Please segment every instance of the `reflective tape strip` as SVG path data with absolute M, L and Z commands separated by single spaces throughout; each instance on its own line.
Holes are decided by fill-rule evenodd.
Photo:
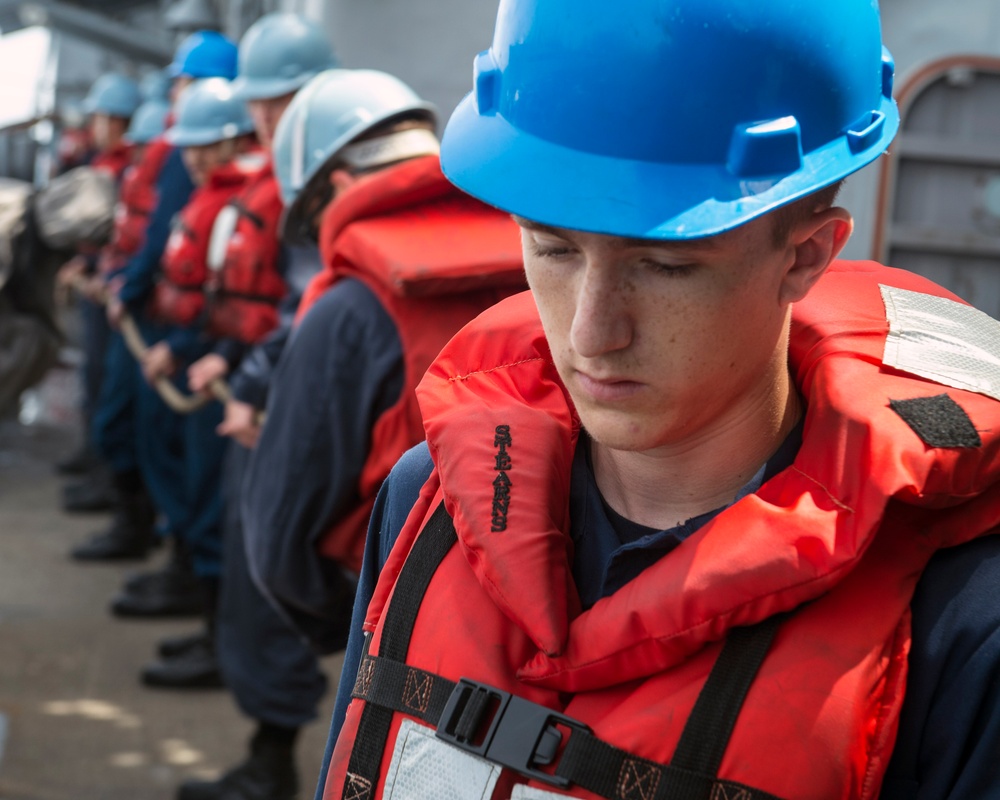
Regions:
M 352 169 L 363 170 L 423 155 L 437 155 L 440 151 L 440 145 L 436 136 L 430 130 L 415 128 L 386 135 L 346 146 L 341 150 L 340 159 Z
M 955 388 L 980 393 L 1000 401 L 1000 322 L 972 307 L 944 298 L 882 285 L 881 292 L 890 328 L 885 344 L 882 362 L 887 366 Z
M 240 214 L 239 209 L 231 205 L 225 205 L 217 215 L 211 233 L 206 261 L 207 265 L 212 272 L 219 272 L 224 268 L 226 254 L 229 242 L 235 230 Z
M 383 800 L 489 800 L 502 771 L 500 767 L 438 739 L 432 730 L 411 720 L 403 720 L 398 733 L 382 796 Z

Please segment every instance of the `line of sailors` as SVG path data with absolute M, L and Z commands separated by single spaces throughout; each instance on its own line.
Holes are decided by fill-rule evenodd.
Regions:
M 141 670 L 146 685 L 167 688 L 228 686 L 242 711 L 257 723 L 246 760 L 215 781 L 191 781 L 180 786 L 178 798 L 293 798 L 299 789 L 293 749 L 300 729 L 313 718 L 328 681 L 317 659 L 345 647 L 367 525 L 379 486 L 401 454 L 424 437 L 413 389 L 434 356 L 459 328 L 494 302 L 524 288 L 519 233 L 509 217 L 459 192 L 440 172 L 435 110 L 400 80 L 381 71 L 338 68 L 331 45 L 315 24 L 298 15 L 278 13 L 259 18 L 237 45 L 212 30 L 194 33 L 181 44 L 164 80 L 144 89 L 125 75 L 106 75 L 95 83 L 85 103 L 97 152 L 89 165 L 112 173 L 120 184 L 113 234 L 103 249 L 82 248 L 61 275 L 81 288 L 86 337 L 87 440 L 111 486 L 111 526 L 74 547 L 71 557 L 88 563 L 144 558 L 164 541 L 171 551 L 165 568 L 131 576 L 111 603 L 113 613 L 125 617 L 203 616 L 204 629 L 160 642 L 157 658 Z M 223 381 L 229 397 L 184 414 L 172 411 L 154 387 L 166 378 L 183 391 L 207 396 Z M 72 511 L 95 508 L 93 482 L 66 487 L 65 506 Z M 148 346 L 139 362 L 130 352 L 120 325 L 133 319 Z M 94 474 L 94 457 L 83 454 L 63 468 Z

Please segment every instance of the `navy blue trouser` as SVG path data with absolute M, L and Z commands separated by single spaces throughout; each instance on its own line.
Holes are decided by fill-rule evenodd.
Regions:
M 171 533 L 181 540 L 192 557 L 195 573 L 202 577 L 217 577 L 221 574 L 223 505 L 221 479 L 226 442 L 214 432 L 223 415 L 222 406 L 213 400 L 192 414 L 179 414 L 172 411 L 137 370 L 137 425 L 145 434 L 137 439 L 137 452 L 140 469 L 155 506 L 166 516 Z M 163 339 L 170 328 L 144 320 L 140 325 L 145 340 L 150 344 Z M 174 379 L 175 386 L 187 392 L 186 365 L 182 365 Z
M 84 356 L 81 371 L 83 395 L 82 400 L 82 408 L 85 424 L 85 430 L 88 443 L 93 444 L 92 439 L 91 422 L 100 401 L 101 386 L 104 378 L 105 352 L 111 330 L 106 318 L 104 307 L 81 297 L 78 302 L 82 329 L 82 347 Z
M 139 438 L 146 434 L 146 429 L 136 425 L 137 401 L 137 381 L 138 365 L 129 351 L 121 333 L 111 330 L 104 356 L 104 371 L 98 402 L 91 418 L 91 438 L 100 454 L 115 473 L 124 473 L 139 469 L 137 450 Z
M 276 610 L 260 591 L 250 576 L 240 515 L 239 497 L 251 452 L 234 442 L 229 442 L 224 476 L 225 514 L 223 571 L 216 622 L 216 651 L 226 684 L 232 690 L 241 711 L 255 720 L 285 727 L 300 727 L 316 718 L 318 704 L 327 687 L 327 677 L 320 671 L 317 657 L 305 641 Z

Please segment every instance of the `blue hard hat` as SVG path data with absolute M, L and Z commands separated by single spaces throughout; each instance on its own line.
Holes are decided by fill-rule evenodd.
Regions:
M 172 78 L 184 76 L 195 78 L 221 77 L 231 80 L 236 75 L 237 47 L 233 42 L 218 32 L 210 30 L 202 30 L 191 34 L 183 40 L 176 50 L 173 62 L 167 68 L 167 73 Z
M 435 121 L 434 105 L 424 101 L 406 84 L 388 73 L 372 70 L 333 69 L 323 72 L 305 85 L 295 96 L 282 116 L 275 133 L 272 151 L 275 173 L 286 208 L 286 219 L 294 219 L 301 211 L 302 198 L 311 182 L 322 180 L 323 168 L 352 141 L 374 127 L 397 118 L 414 117 Z
M 685 240 L 720 233 L 827 186 L 868 164 L 885 150 L 900 124 L 892 96 L 893 61 L 882 45 L 877 0 L 802 3 L 798 0 L 636 0 L 610 5 L 604 0 L 501 0 L 492 47 L 475 59 L 474 88 L 453 113 L 442 141 L 442 170 L 458 187 L 494 206 L 552 226 L 632 237 Z
M 127 118 L 133 114 L 140 104 L 142 99 L 138 84 L 130 78 L 124 75 L 116 73 L 108 73 L 101 76 L 95 81 L 83 102 L 83 111 L 88 114 L 100 113 L 112 116 Z
M 166 138 L 172 144 L 179 147 L 198 146 L 212 144 L 252 132 L 254 127 L 244 102 L 233 96 L 230 82 L 222 78 L 210 78 L 196 81 L 185 88 L 178 97 L 175 123 L 166 131 Z
M 234 92 L 244 100 L 253 100 L 275 98 L 294 92 L 320 72 L 337 65 L 330 43 L 317 24 L 300 15 L 292 13 L 272 13 L 259 18 L 246 32 L 240 41 L 238 51 L 238 73 L 233 86 Z
M 124 136 L 126 141 L 138 144 L 145 144 L 159 136 L 166 130 L 168 117 L 170 113 L 170 105 L 168 101 L 161 99 L 146 100 L 136 111 Z
M 156 100 L 169 100 L 171 84 L 172 80 L 165 70 L 155 70 L 144 75 L 139 83 L 140 89 L 142 96 L 145 101 Z

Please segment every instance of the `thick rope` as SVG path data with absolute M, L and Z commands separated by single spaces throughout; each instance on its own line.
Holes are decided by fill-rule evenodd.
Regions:
M 160 376 L 153 382 L 153 386 L 164 401 L 173 411 L 184 415 L 198 410 L 211 400 L 215 399 L 224 404 L 232 398 L 232 393 L 227 383 L 221 379 L 215 379 L 208 384 L 209 394 L 186 394 L 179 389 L 166 376 Z M 126 310 L 120 320 L 120 329 L 128 350 L 140 364 L 148 350 L 147 344 L 143 338 L 134 318 Z M 83 289 L 83 276 L 75 276 L 72 281 L 73 287 L 82 295 L 90 297 Z M 108 303 L 108 294 L 103 290 L 97 300 L 101 306 Z

